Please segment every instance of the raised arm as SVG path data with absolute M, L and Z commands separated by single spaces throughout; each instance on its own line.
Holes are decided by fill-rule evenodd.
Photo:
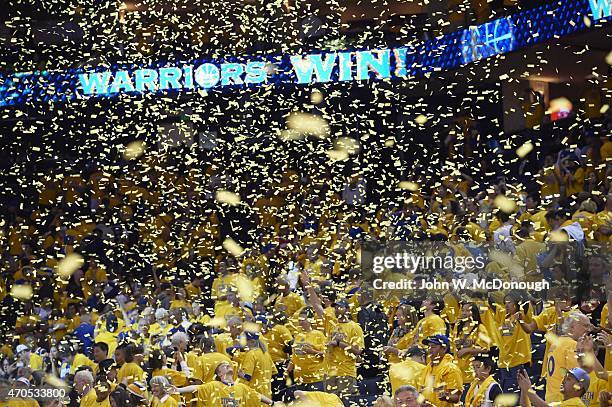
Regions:
M 300 280 L 304 289 L 306 293 L 308 302 L 320 318 L 323 318 L 324 314 L 324 311 L 322 303 L 319 297 L 311 283 L 310 277 L 308 275 L 306 271 L 302 270 L 300 273 Z

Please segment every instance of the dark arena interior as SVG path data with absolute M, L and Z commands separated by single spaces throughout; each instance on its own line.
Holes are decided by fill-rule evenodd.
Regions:
M 610 0 L 226 0 L 5 0 L 0 15 L 0 406 L 170 407 L 341 406 L 411 407 L 612 406 L 612 255 L 612 6 Z

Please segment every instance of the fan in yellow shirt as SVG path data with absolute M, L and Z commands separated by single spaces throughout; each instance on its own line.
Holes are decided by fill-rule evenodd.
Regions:
M 580 312 L 572 312 L 566 319 L 563 326 L 564 336 L 553 339 L 551 344 L 546 362 L 547 369 L 546 374 L 546 393 L 545 398 L 547 403 L 559 402 L 563 400 L 563 395 L 561 390 L 561 385 L 566 371 L 579 366 L 576 351 L 577 340 L 590 330 L 591 325 L 588 317 Z
M 145 377 L 143 369 L 135 362 L 135 356 L 137 349 L 134 345 L 130 344 L 125 347 L 123 351 L 124 351 L 125 355 L 124 354 L 125 361 L 118 371 L 117 376 L 117 380 L 121 383 L 131 384 L 137 381 L 142 382 Z
M 214 340 L 211 336 L 206 336 L 201 339 L 200 346 L 203 352 L 199 357 L 196 367 L 193 373 L 194 378 L 201 380 L 204 384 L 214 380 L 214 372 L 216 367 L 222 362 L 231 363 L 231 359 L 225 354 L 216 351 L 216 345 Z
M 560 407 L 586 407 L 581 399 L 587 391 L 590 386 L 590 378 L 587 372 L 580 368 L 576 367 L 566 372 L 564 376 L 559 390 L 562 395 L 562 400 L 558 403 L 551 404 Z M 520 390 L 520 406 L 548 406 L 552 405 L 541 399 L 531 387 L 531 382 L 525 370 L 521 370 L 518 374 L 517 379 Z
M 451 351 L 455 356 L 457 364 L 462 373 L 463 382 L 467 384 L 471 383 L 474 378 L 474 373 L 472 363 L 475 355 L 488 351 L 491 340 L 488 332 L 485 326 L 481 323 L 479 307 L 474 303 L 464 303 L 461 308 L 461 318 L 453 327 L 452 334 Z
M 88 370 L 81 370 L 76 372 L 74 378 L 74 388 L 79 396 L 80 402 L 80 407 L 93 407 L 97 406 L 97 396 L 96 392 L 94 388 L 94 380 L 92 372 Z
M 312 328 L 312 324 L 314 319 L 314 313 L 311 307 L 306 307 L 299 313 L 299 326 L 297 330 L 293 344 L 293 350 L 287 372 L 293 372 L 294 379 L 297 384 L 309 384 L 320 383 L 323 381 L 325 373 L 325 365 L 324 361 L 326 345 L 326 336 L 321 332 Z
M 337 395 L 324 392 L 316 391 L 295 391 L 294 395 L 295 395 L 297 401 L 298 401 L 297 405 L 302 405 L 312 407 L 343 407 L 344 405 L 341 399 Z
M 497 366 L 490 354 L 481 354 L 476 356 L 473 362 L 473 367 L 475 374 L 474 380 L 467 391 L 465 399 L 465 406 L 469 407 L 492 406 L 497 405 L 496 402 L 497 397 L 502 394 L 502 389 L 495 379 L 493 375 Z
M 258 407 L 263 403 L 269 405 L 273 405 L 273 401 L 267 397 L 258 393 L 250 387 L 242 383 L 234 383 L 234 373 L 232 365 L 223 361 L 215 368 L 215 376 L 216 380 L 200 385 L 193 385 L 175 389 L 179 393 L 196 393 L 197 407 L 223 407 L 227 406 L 244 407 Z
M 151 407 L 178 407 L 178 401 L 169 394 L 168 391 L 170 388 L 170 383 L 168 379 L 164 376 L 154 376 L 150 381 L 151 391 L 153 398 L 151 402 Z
M 424 309 L 424 318 L 419 321 L 413 331 L 411 345 L 421 346 L 423 344 L 420 342 L 429 337 L 436 335 L 446 335 L 446 325 L 443 319 L 438 315 L 441 310 L 442 306 L 441 302 L 433 298 L 429 297 L 424 300 L 421 307 Z
M 429 362 L 423 374 L 421 383 L 422 393 L 426 400 L 437 407 L 448 407 L 455 406 L 460 400 L 463 389 L 463 384 L 462 375 L 453 358 L 448 352 L 450 347 L 449 338 L 444 335 L 435 335 L 424 340 L 423 344 L 428 345 Z
M 393 395 L 402 386 L 409 385 L 416 388 L 423 382 L 423 377 L 426 367 L 426 355 L 425 351 L 418 347 L 415 346 L 408 349 L 405 354 L 406 360 L 396 363 L 391 363 L 389 370 L 389 379 Z
M 245 353 L 240 363 L 240 369 L 237 376 L 243 381 L 259 393 L 269 398 L 273 397 L 271 386 L 272 376 L 276 374 L 277 370 L 269 354 L 261 341 L 258 333 L 246 331 L 245 334 L 247 340 Z
M 285 312 L 287 316 L 292 316 L 299 310 L 304 307 L 305 303 L 303 299 L 299 294 L 292 292 L 286 276 L 282 275 L 276 279 L 276 288 L 280 291 L 274 302 L 275 308 L 279 309 Z

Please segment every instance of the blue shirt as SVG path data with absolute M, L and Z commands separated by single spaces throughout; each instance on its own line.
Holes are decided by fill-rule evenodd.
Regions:
M 94 341 L 94 326 L 90 324 L 86 323 L 82 323 L 74 330 L 74 334 L 76 338 L 80 341 L 84 348 L 84 354 L 89 354 L 93 345 Z

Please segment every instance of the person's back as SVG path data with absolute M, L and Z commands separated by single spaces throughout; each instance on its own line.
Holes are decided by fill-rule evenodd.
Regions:
M 221 362 L 226 362 L 230 363 L 231 359 L 227 355 L 217 352 L 211 352 L 200 355 L 198 362 L 199 366 L 194 373 L 194 377 L 201 380 L 204 384 L 214 380 L 214 371 L 216 367 Z

